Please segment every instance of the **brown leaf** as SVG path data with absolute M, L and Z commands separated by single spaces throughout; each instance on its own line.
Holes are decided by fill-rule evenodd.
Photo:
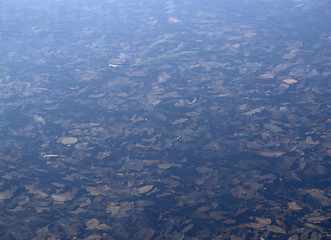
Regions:
M 255 219 L 259 224 L 266 225 L 270 225 L 271 223 L 271 219 L 269 218 L 255 217 Z
M 213 212 L 209 212 L 209 216 L 215 219 L 216 220 L 220 220 L 225 218 L 224 215 L 221 215 L 225 213 L 222 211 L 211 211 Z
M 261 150 L 263 151 L 259 151 L 258 154 L 265 157 L 278 157 L 284 154 L 285 154 L 285 152 L 279 151 Z
M 272 232 L 285 234 L 286 232 L 284 229 L 278 226 L 274 225 L 268 225 L 266 228 L 270 231 Z
M 297 82 L 297 80 L 293 79 L 286 79 L 282 81 L 288 84 L 293 84 Z
M 181 118 L 183 119 L 179 119 L 171 123 L 174 125 L 180 124 L 185 122 L 189 119 L 185 118 Z
M 302 210 L 303 208 L 299 206 L 296 202 L 289 202 L 288 205 L 289 209 L 292 210 Z
M 240 198 L 244 198 L 247 192 L 246 191 L 242 186 L 238 186 L 234 188 L 231 191 L 232 195 L 235 197 Z
M 321 142 L 317 141 L 313 141 L 312 137 L 311 136 L 307 136 L 306 138 L 306 142 L 311 145 L 317 145 Z
M 138 193 L 142 194 L 145 193 L 149 192 L 154 186 L 155 185 L 147 185 L 142 187 L 141 187 L 137 189 Z
M 94 229 L 98 227 L 99 226 L 99 222 L 98 220 L 94 218 L 94 219 L 87 220 L 85 223 L 85 224 L 87 227 L 87 229 Z

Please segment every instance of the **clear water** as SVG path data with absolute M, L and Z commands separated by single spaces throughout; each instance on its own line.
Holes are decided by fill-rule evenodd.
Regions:
M 3 0 L 0 12 L 0 239 L 7 239 L 244 239 L 331 239 L 331 215 L 330 160 L 331 154 L 330 130 L 331 28 L 331 1 L 288 1 L 227 1 L 128 1 L 111 0 L 107 1 L 33 1 Z

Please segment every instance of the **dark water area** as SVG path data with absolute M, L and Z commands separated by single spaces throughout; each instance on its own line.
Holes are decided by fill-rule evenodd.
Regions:
M 330 83 L 331 75 L 331 1 L 292 0 L 156 1 L 110 0 L 88 1 L 34 1 L 3 0 L 0 11 L 0 239 L 133 239 L 152 240 L 157 239 L 186 240 L 211 239 L 248 240 L 252 239 L 317 240 L 331 239 L 331 110 Z

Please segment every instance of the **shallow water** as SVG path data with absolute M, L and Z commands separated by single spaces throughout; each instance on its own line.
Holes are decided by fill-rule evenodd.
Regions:
M 329 239 L 331 234 L 330 212 L 331 202 L 330 175 L 331 139 L 330 135 L 331 21 L 331 5 L 329 1 L 174 1 L 158 2 L 145 0 L 141 1 L 15 1 L 3 1 L 0 11 L 0 112 L 0 210 L 0 239 L 7 239 L 292 239 Z

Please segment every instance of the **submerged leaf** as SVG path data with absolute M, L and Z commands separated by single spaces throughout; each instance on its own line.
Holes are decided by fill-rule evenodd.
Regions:
M 142 194 L 145 193 L 149 192 L 154 186 L 155 185 L 147 185 L 143 187 L 141 187 L 137 189 L 138 193 Z

